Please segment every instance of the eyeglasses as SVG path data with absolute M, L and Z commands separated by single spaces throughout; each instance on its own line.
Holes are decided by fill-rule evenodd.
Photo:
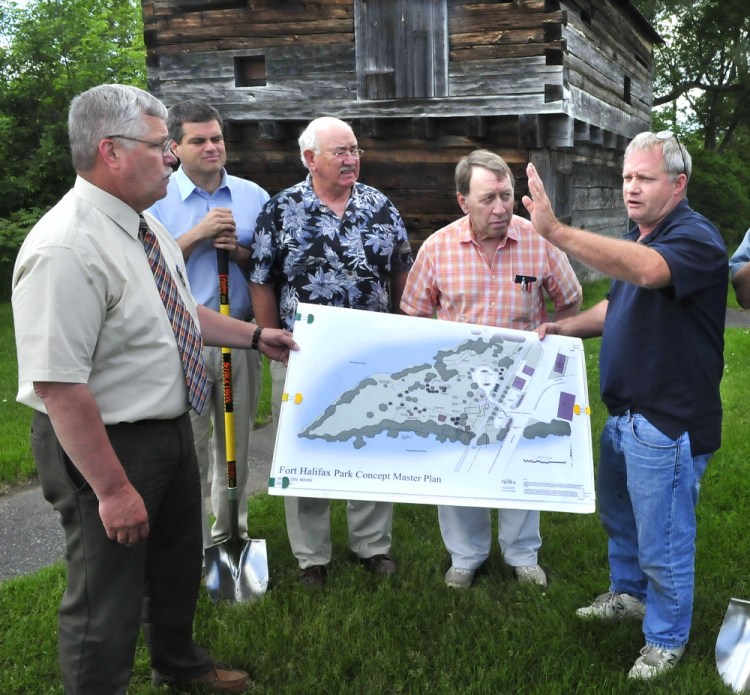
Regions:
M 326 154 L 341 159 L 345 159 L 348 155 L 356 159 L 361 158 L 364 153 L 364 150 L 358 147 L 348 148 L 340 147 L 331 152 L 327 152 Z
M 682 148 L 681 144 L 676 134 L 669 130 L 665 130 L 654 134 L 657 139 L 666 141 L 667 140 L 674 138 L 681 156 L 683 164 L 683 169 L 681 173 L 687 174 L 687 169 L 686 162 Z
M 161 142 L 154 142 L 133 137 L 115 134 L 107 136 L 105 139 L 109 139 L 116 138 L 143 143 L 161 149 L 163 158 L 172 153 L 172 146 L 174 142 L 170 137 Z

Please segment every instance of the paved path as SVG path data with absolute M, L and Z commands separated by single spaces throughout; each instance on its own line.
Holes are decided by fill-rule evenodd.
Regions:
M 750 310 L 740 310 L 728 308 L 726 315 L 726 326 L 731 327 L 750 328 Z
M 63 558 L 64 551 L 64 538 L 58 515 L 45 500 L 38 485 L 20 487 L 7 495 L 0 495 L 0 581 L 32 573 Z M 273 451 L 273 428 L 267 425 L 258 429 L 254 434 L 251 449 L 250 474 L 250 492 L 255 493 L 267 489 L 268 480 Z
M 6 495 L 0 495 L 0 581 L 33 572 L 62 558 L 64 545 L 63 534 L 56 514 L 44 499 L 38 485 L 21 488 Z M 266 489 L 273 451 L 273 427 L 265 426 L 256 431 L 251 451 L 250 491 L 255 493 Z M 750 328 L 750 311 L 727 309 L 727 326 Z

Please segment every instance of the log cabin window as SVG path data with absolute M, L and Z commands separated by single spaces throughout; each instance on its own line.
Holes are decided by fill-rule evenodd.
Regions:
M 447 53 L 448 49 L 447 28 L 447 0 L 355 0 L 355 28 L 358 93 L 360 99 L 386 99 L 427 98 L 447 95 Z
M 623 95 L 623 99 L 626 104 L 631 104 L 631 79 L 628 75 L 624 76 Z
M 264 55 L 234 57 L 235 87 L 245 87 L 266 86 L 266 68 Z

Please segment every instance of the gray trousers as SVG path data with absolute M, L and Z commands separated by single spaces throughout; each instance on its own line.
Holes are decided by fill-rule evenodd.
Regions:
M 315 565 L 326 565 L 331 561 L 332 549 L 330 522 L 330 499 L 290 497 L 285 498 L 286 523 L 290 546 L 302 569 Z M 361 559 L 390 551 L 392 537 L 393 503 L 349 500 L 347 506 L 348 541 L 350 549 Z M 274 427 L 278 425 L 281 401 L 287 369 L 280 363 L 272 362 L 270 366 L 272 379 L 272 404 Z
M 438 515 L 441 532 L 446 548 L 451 555 L 452 565 L 458 568 L 476 570 L 481 566 L 490 554 L 492 537 L 491 530 L 491 510 L 486 508 L 438 505 Z M 513 567 L 537 564 L 538 551 L 542 543 L 540 532 L 540 511 L 533 510 L 498 509 L 498 540 L 505 562 Z
M 58 513 L 65 533 L 67 581 L 58 616 L 58 648 L 64 688 L 67 695 L 125 695 L 131 673 L 139 628 L 142 621 L 153 667 L 163 674 L 191 678 L 209 671 L 212 659 L 192 641 L 192 629 L 201 576 L 200 488 L 189 417 L 185 415 L 174 420 L 155 420 L 107 426 L 108 435 L 129 479 L 144 500 L 149 518 L 150 532 L 147 541 L 131 548 L 108 539 L 99 515 L 97 498 L 60 446 L 47 415 L 36 412 L 32 422 L 31 444 L 44 495 Z

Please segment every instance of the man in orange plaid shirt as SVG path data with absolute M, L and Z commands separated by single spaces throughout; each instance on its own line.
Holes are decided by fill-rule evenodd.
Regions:
M 432 234 L 422 245 L 409 275 L 400 306 L 406 314 L 447 320 L 530 331 L 546 320 L 545 293 L 553 300 L 556 320 L 578 313 L 582 297 L 581 287 L 566 256 L 535 232 L 530 222 L 514 214 L 514 178 L 506 162 L 499 156 L 486 150 L 477 150 L 459 160 L 455 174 L 458 204 L 466 215 Z M 438 505 L 438 515 L 442 536 L 453 563 L 445 576 L 446 585 L 456 588 L 469 588 L 477 571 L 487 558 L 492 547 L 490 509 Z M 518 580 L 546 586 L 546 574 L 538 563 L 538 551 L 541 546 L 539 511 L 498 509 L 499 542 L 505 562 L 513 567 Z

